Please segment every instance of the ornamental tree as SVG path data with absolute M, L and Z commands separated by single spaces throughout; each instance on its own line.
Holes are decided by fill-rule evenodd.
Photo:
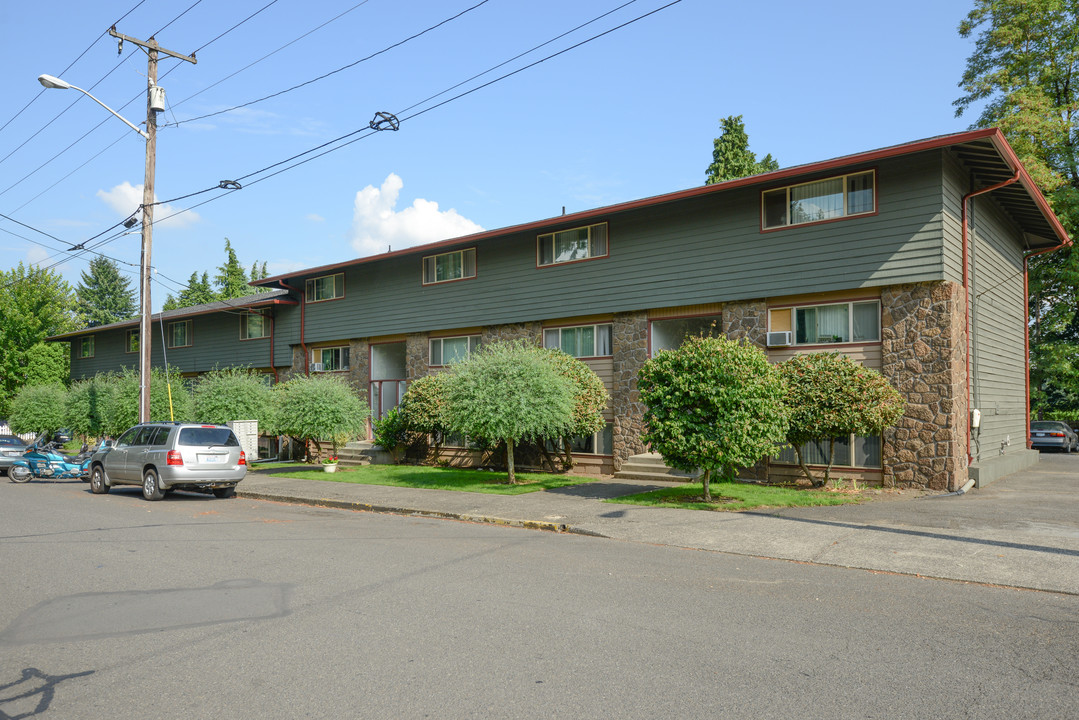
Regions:
M 13 432 L 21 434 L 26 433 L 50 434 L 64 426 L 64 405 L 66 397 L 66 390 L 61 385 L 39 385 L 23 387 L 11 401 L 8 422 Z
M 263 428 L 272 424 L 273 395 L 265 374 L 243 367 L 216 368 L 198 377 L 193 389 L 194 413 L 200 421 L 221 424 L 238 420 L 258 420 Z
M 446 403 L 446 381 L 449 376 L 444 373 L 434 373 L 417 379 L 410 384 L 398 407 L 408 432 L 434 437 L 434 448 L 437 455 L 444 437 L 449 431 L 445 415 Z
M 840 437 L 877 434 L 897 421 L 904 411 L 905 403 L 899 394 L 879 372 L 864 366 L 837 352 L 798 354 L 779 366 L 787 385 L 786 404 L 791 418 L 785 441 L 794 447 L 802 471 L 814 487 L 824 486 L 829 480 L 834 460 L 835 440 Z M 803 444 L 811 441 L 829 441 L 828 462 L 822 479 L 815 478 L 806 464 L 802 451 Z
M 138 411 L 141 382 L 139 370 L 129 368 L 117 373 L 105 375 L 104 380 L 108 387 L 103 394 L 102 431 L 115 437 L 139 422 Z M 150 419 L 157 421 L 191 421 L 195 419 L 191 396 L 178 369 L 171 369 L 168 374 L 158 368 L 153 368 L 151 372 L 150 393 Z
M 97 437 L 106 433 L 106 413 L 110 403 L 110 394 L 113 390 L 108 381 L 109 375 L 97 375 L 91 378 L 74 383 L 68 390 L 64 406 L 64 426 L 85 438 Z
M 336 457 L 338 444 L 350 437 L 358 436 L 363 430 L 370 411 L 364 391 L 357 392 L 345 381 L 333 375 L 318 374 L 311 376 L 297 376 L 273 388 L 274 405 L 273 422 L 274 428 L 278 433 L 292 436 L 315 444 L 318 456 L 322 455 L 322 441 L 331 440 L 333 453 Z
M 572 436 L 589 436 L 601 430 L 605 424 L 603 413 L 609 402 L 610 396 L 601 379 L 584 363 L 559 349 L 552 348 L 546 350 L 558 373 L 572 383 L 574 394 L 574 405 L 572 417 L 572 426 L 567 434 L 561 437 L 564 463 L 567 469 L 572 466 L 572 456 L 570 450 Z
M 574 385 L 557 370 L 548 353 L 541 348 L 519 341 L 490 343 L 482 346 L 467 359 L 454 364 L 447 371 L 445 420 L 451 429 L 476 437 L 505 441 L 507 448 L 508 482 L 516 483 L 514 464 L 514 444 L 523 438 L 542 438 L 563 437 L 573 428 Z
M 647 405 L 644 415 L 645 430 L 641 439 L 661 453 L 668 463 L 686 472 L 703 469 L 704 501 L 711 502 L 710 479 L 713 473 L 725 480 L 732 481 L 738 468 L 751 466 L 774 449 L 774 445 L 784 439 L 787 429 L 787 410 L 783 402 L 785 390 L 782 378 L 760 349 L 747 343 L 730 340 L 724 337 L 691 337 L 676 349 L 660 352 L 643 366 L 638 375 L 641 401 Z

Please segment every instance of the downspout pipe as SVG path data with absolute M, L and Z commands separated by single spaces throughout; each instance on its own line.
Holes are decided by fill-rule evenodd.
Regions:
M 966 435 L 967 455 L 967 468 L 972 462 L 972 429 L 970 425 L 972 375 L 973 329 L 970 324 L 971 312 L 971 297 L 969 261 L 970 253 L 970 235 L 968 227 L 968 201 L 977 196 L 995 191 L 1019 181 L 1021 172 L 1017 169 L 1011 178 L 978 190 L 973 191 L 963 196 L 961 204 L 962 262 L 962 283 L 964 290 L 964 328 L 966 336 L 966 376 L 965 389 L 967 408 L 967 431 Z
M 309 375 L 310 371 L 309 367 L 310 361 L 310 357 L 305 342 L 305 293 L 294 287 L 287 284 L 281 279 L 276 282 L 283 288 L 296 293 L 300 299 L 300 342 L 304 357 L 304 367 L 305 375 Z

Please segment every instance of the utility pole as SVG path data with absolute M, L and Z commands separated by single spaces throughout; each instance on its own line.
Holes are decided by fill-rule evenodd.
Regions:
M 142 206 L 142 242 L 140 268 L 140 298 L 141 314 L 139 336 L 140 372 L 139 423 L 150 421 L 151 338 L 151 260 L 154 190 L 156 155 L 156 112 L 164 109 L 163 99 L 164 91 L 156 85 L 158 52 L 196 64 L 195 55 L 187 56 L 160 47 L 153 37 L 143 41 L 118 33 L 114 26 L 108 31 L 111 36 L 119 39 L 118 54 L 122 53 L 123 43 L 126 41 L 144 49 L 148 54 L 147 132 L 144 188 Z

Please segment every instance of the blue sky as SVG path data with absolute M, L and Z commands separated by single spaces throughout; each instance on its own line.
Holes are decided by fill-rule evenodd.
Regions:
M 701 185 L 721 116 L 742 114 L 757 155 L 770 153 L 785 167 L 967 129 L 977 114 L 954 118 L 957 84 L 974 42 L 957 37 L 956 27 L 972 6 L 970 0 L 744 3 L 685 0 L 459 99 L 409 118 L 434 104 L 662 7 L 671 0 L 638 0 L 571 34 L 429 102 L 410 107 L 627 2 L 622 0 L 490 0 L 431 31 L 325 79 L 243 108 L 195 120 L 290 88 L 363 59 L 477 5 L 482 0 L 239 0 L 223 3 L 188 0 L 61 0 L 49 4 L 47 19 L 30 3 L 0 2 L 0 212 L 51 237 L 0 217 L 0 243 L 8 268 L 21 260 L 54 265 L 74 286 L 92 256 L 57 251 L 96 236 L 135 212 L 142 197 L 144 140 L 76 90 L 43 90 L 35 78 L 44 72 L 86 89 L 136 124 L 145 120 L 145 54 L 102 33 L 118 20 L 117 31 L 186 54 L 198 49 L 196 65 L 163 59 L 158 72 L 170 105 L 159 121 L 156 186 L 158 219 L 188 209 L 154 226 L 155 309 L 191 275 L 220 265 L 227 236 L 245 267 L 265 261 L 274 274 L 558 215 Z M 356 142 L 271 177 L 255 172 L 365 127 L 380 110 L 403 117 L 399 131 L 352 135 Z M 139 262 L 140 237 L 114 230 L 91 242 L 133 274 Z M 173 200 L 250 174 L 237 193 L 218 190 Z

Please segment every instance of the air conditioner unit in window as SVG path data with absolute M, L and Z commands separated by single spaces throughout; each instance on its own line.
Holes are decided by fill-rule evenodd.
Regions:
M 768 347 L 775 347 L 788 346 L 792 345 L 792 331 L 781 331 L 777 332 L 767 332 L 766 343 Z
M 310 370 L 313 372 L 323 372 L 324 367 L 323 363 L 310 363 Z

